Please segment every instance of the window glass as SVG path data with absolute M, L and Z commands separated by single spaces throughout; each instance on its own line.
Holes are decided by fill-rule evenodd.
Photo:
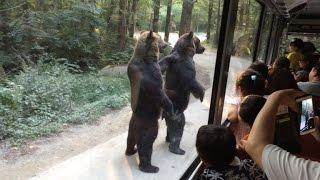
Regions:
M 239 2 L 237 16 L 236 26 L 234 34 L 233 47 L 232 57 L 231 57 L 226 90 L 225 97 L 223 113 L 222 122 L 226 119 L 228 113 L 233 104 L 239 104 L 240 100 L 239 96 L 236 92 L 236 88 L 235 86 L 237 77 L 240 72 L 244 70 L 252 63 L 253 59 L 254 43 L 259 23 L 259 18 L 261 9 L 261 5 L 255 1 L 240 0 Z
M 268 42 L 270 35 L 272 24 L 272 16 L 270 10 L 267 10 L 266 15 L 262 28 L 261 34 L 260 45 L 258 51 L 258 55 L 257 60 L 264 61 L 266 56 L 268 46 Z
M 197 131 L 200 126 L 208 123 L 209 111 L 216 55 L 223 5 L 223 0 L 112 0 L 27 0 L 0 0 L 0 175 L 0 179 L 26 179 L 36 176 L 40 179 L 58 179 L 62 176 L 72 179 L 82 179 L 88 177 L 95 179 L 178 179 L 196 157 L 195 140 Z M 175 106 L 188 106 L 184 113 L 186 121 L 180 147 L 186 151 L 185 155 L 174 155 L 169 150 L 169 143 L 166 143 L 167 127 L 162 115 L 157 115 L 159 126 L 157 137 L 153 145 L 152 164 L 160 168 L 159 174 L 149 174 L 139 171 L 139 155 L 125 156 L 129 123 L 132 115 L 131 96 L 131 85 L 127 73 L 127 66 L 134 53 L 136 43 L 142 33 L 151 30 L 158 32 L 162 39 L 167 39 L 169 46 L 160 54 L 160 58 L 169 55 L 179 38 L 179 30 L 184 34 L 193 31 L 200 41 L 201 46 L 205 47 L 205 52 L 201 48 L 188 65 L 193 67 L 180 71 L 186 73 L 194 67 L 197 83 L 204 88 L 204 99 L 200 102 L 199 86 L 195 93 L 177 100 Z M 240 32 L 237 36 L 248 43 L 236 53 L 238 58 L 250 56 L 252 51 L 249 41 L 254 36 L 244 33 L 253 27 L 245 25 L 255 21 L 253 14 L 256 10 L 252 7 L 246 10 L 251 16 L 244 16 Z M 160 99 L 154 98 L 153 101 L 139 101 L 140 114 L 147 115 L 146 109 L 159 104 Z M 135 97 L 143 96 L 152 100 L 153 89 L 142 85 Z M 175 95 L 182 97 L 184 88 L 172 92 L 170 87 L 166 86 L 166 92 L 173 102 Z M 172 85 L 186 87 L 192 80 L 183 83 L 180 76 Z M 145 55 L 152 58 L 156 57 L 156 52 L 139 54 L 140 61 L 144 61 Z M 149 39 L 138 45 L 150 50 L 145 44 Z M 159 39 L 156 34 L 151 40 Z M 145 132 L 143 128 L 135 132 Z M 152 90 L 139 93 L 148 88 Z M 148 124 L 149 118 L 142 123 Z M 164 72 L 164 84 L 167 77 Z M 166 29 L 169 33 L 166 38 Z
M 319 34 L 313 33 L 293 33 L 291 34 L 287 34 L 283 36 L 280 46 L 280 55 L 287 55 L 289 52 L 289 44 L 295 39 L 293 38 L 298 38 L 304 41 L 305 42 L 311 42 L 317 50 L 318 50 L 320 49 L 320 38 Z M 315 51 L 315 52 L 313 53 L 318 54 L 318 51 Z M 310 45 L 311 44 L 308 44 L 308 48 Z

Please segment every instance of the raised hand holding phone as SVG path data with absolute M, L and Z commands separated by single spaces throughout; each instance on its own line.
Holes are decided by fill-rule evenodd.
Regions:
M 308 95 L 306 96 L 300 97 L 296 99 L 297 104 L 298 108 L 298 119 L 299 131 L 300 135 L 304 135 L 315 131 L 316 130 L 315 125 L 315 117 L 313 103 L 312 96 Z

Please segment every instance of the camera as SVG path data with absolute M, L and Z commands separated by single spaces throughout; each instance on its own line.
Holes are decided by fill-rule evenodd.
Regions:
M 299 130 L 300 135 L 304 135 L 312 132 L 315 131 L 315 121 L 314 117 L 315 117 L 314 105 L 314 101 L 311 95 L 307 95 L 307 96 L 300 97 L 296 99 L 296 100 L 298 107 L 298 114 L 297 116 L 298 120 L 298 124 Z

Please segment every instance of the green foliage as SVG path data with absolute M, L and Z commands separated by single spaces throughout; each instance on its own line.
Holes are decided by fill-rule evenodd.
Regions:
M 130 44 L 124 51 L 108 52 L 106 52 L 103 56 L 101 60 L 102 66 L 109 65 L 116 65 L 127 64 L 131 58 L 133 54 L 134 50 L 134 47 L 133 42 L 128 43 Z
M 27 23 L 26 20 L 25 15 L 20 17 L 11 23 L 11 32 L 13 41 L 18 49 L 22 49 L 30 53 L 40 53 L 44 51 L 51 53 L 57 57 L 61 57 L 76 61 L 82 58 L 87 58 L 99 56 L 99 35 L 96 31 L 102 24 L 102 20 L 99 16 L 102 10 L 89 4 L 75 4 L 69 9 L 58 10 L 45 12 L 41 11 L 27 11 L 28 21 Z
M 52 133 L 60 130 L 63 123 L 81 123 L 90 121 L 99 116 L 108 108 L 117 108 L 123 106 L 128 102 L 129 93 L 129 83 L 126 77 L 105 77 L 101 76 L 96 73 L 84 74 L 71 74 L 66 66 L 60 65 L 53 66 L 46 64 L 40 64 L 39 66 L 26 68 L 26 70 L 0 86 L 0 140 L 9 138 L 15 141 L 30 138 L 34 138 Z

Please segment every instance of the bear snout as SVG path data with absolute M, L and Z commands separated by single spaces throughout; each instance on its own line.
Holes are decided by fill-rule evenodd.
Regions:
M 159 52 L 162 53 L 163 53 L 166 48 L 168 45 L 169 44 L 163 43 L 162 43 L 159 48 Z
M 196 53 L 198 54 L 202 54 L 205 50 L 205 47 L 201 46 L 201 47 L 197 49 Z

